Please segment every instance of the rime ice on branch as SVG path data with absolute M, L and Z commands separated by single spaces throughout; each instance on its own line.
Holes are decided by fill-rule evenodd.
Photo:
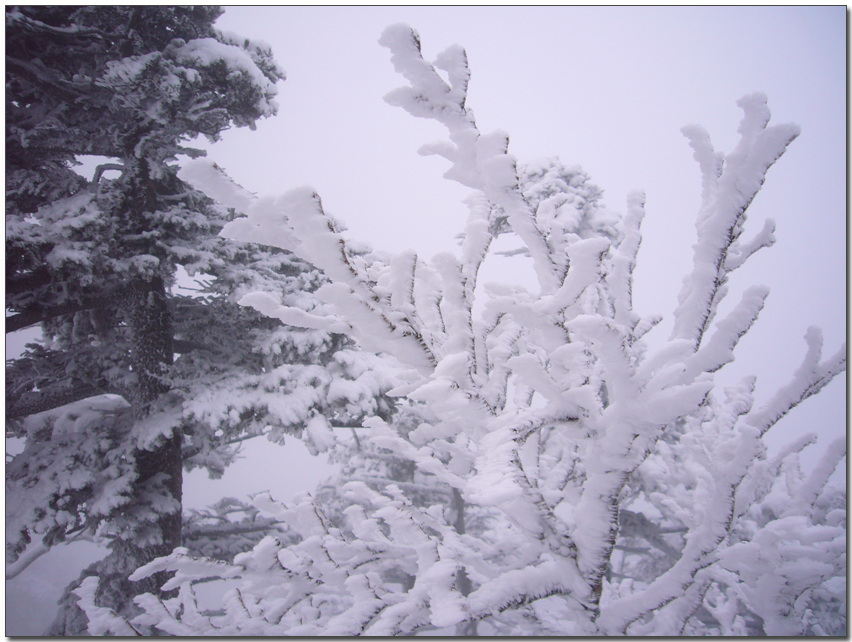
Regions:
M 824 631 L 837 598 L 835 579 L 845 575 L 845 514 L 840 494 L 825 482 L 843 454 L 834 448 L 810 477 L 799 474 L 796 456 L 807 440 L 768 460 L 762 438 L 775 422 L 845 369 L 845 348 L 823 361 L 818 333 L 808 334 L 809 352 L 790 383 L 763 408 L 753 408 L 753 378 L 720 392 L 714 374 L 732 359 L 739 339 L 753 327 L 768 292 L 752 287 L 724 318 L 715 320 L 729 274 L 772 240 L 770 225 L 749 242 L 740 242 L 747 209 L 770 167 L 798 132 L 794 126 L 769 127 L 765 97 L 744 98 L 740 143 L 731 155 L 716 153 L 700 129 L 687 130 L 702 172 L 703 192 L 693 270 L 685 279 L 671 339 L 651 352 L 641 338 L 659 319 L 643 319 L 632 309 L 632 281 L 644 211 L 644 195 L 632 194 L 617 232 L 594 220 L 580 230 L 575 202 L 564 191 L 534 199 L 537 182 L 508 155 L 505 134 L 481 135 L 465 102 L 469 73 L 463 49 L 451 47 L 430 64 L 421 55 L 419 36 L 403 25 L 388 27 L 380 40 L 409 84 L 386 97 L 390 103 L 447 126 L 449 141 L 422 148 L 452 162 L 446 176 L 472 189 L 461 249 L 426 260 L 408 251 L 389 258 L 355 253 L 310 189 L 252 203 L 223 232 L 232 238 L 282 246 L 324 271 L 331 281 L 317 292 L 325 307 L 304 310 L 258 293 L 243 301 L 288 323 L 346 332 L 366 348 L 394 357 L 409 370 L 392 394 L 424 413 L 416 429 L 404 430 L 376 416 L 367 421 L 370 442 L 445 487 L 457 500 L 448 505 L 414 502 L 403 483 L 377 488 L 356 480 L 343 485 L 345 523 L 332 523 L 309 497 L 285 506 L 260 497 L 257 506 L 291 527 L 300 542 L 288 545 L 271 536 L 223 569 L 221 576 L 240 579 L 216 616 L 196 610 L 192 585 L 211 573 L 178 553 L 138 571 L 137 578 L 161 569 L 174 570 L 179 598 L 145 601 L 142 621 L 176 633 L 247 635 L 403 635 L 477 624 L 481 634 L 521 635 L 806 633 Z M 515 234 L 534 264 L 537 288 L 478 283 L 480 267 L 499 233 Z M 795 548 L 813 564 L 797 564 L 789 554 Z

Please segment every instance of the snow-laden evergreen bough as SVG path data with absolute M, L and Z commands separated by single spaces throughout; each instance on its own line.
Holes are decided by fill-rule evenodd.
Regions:
M 763 307 L 767 288 L 750 287 L 726 315 L 717 318 L 730 274 L 773 240 L 771 222 L 749 240 L 743 240 L 747 209 L 771 167 L 798 133 L 796 125 L 770 125 L 765 96 L 756 93 L 741 100 L 740 141 L 730 155 L 716 152 L 702 128 L 686 128 L 704 182 L 693 268 L 685 278 L 670 339 L 652 350 L 641 339 L 660 319 L 638 317 L 630 297 L 644 211 L 644 195 L 633 193 L 615 233 L 598 207 L 580 208 L 568 184 L 536 198 L 507 149 L 506 134 L 481 134 L 465 102 L 469 74 L 464 50 L 451 46 L 431 64 L 422 58 L 418 36 L 406 26 L 391 26 L 381 36 L 395 67 L 410 83 L 388 95 L 388 102 L 447 126 L 450 141 L 421 149 L 451 161 L 446 176 L 472 189 L 460 253 L 443 253 L 428 261 L 409 251 L 389 257 L 356 253 L 310 189 L 243 204 L 244 217 L 227 224 L 226 237 L 283 247 L 322 269 L 331 281 L 317 292 L 324 303 L 311 309 L 284 304 L 262 291 L 242 301 L 290 324 L 348 334 L 365 348 L 392 357 L 407 369 L 392 394 L 421 414 L 413 430 L 372 417 L 360 437 L 443 488 L 449 501 L 434 503 L 415 498 L 411 484 L 350 481 L 341 488 L 343 520 L 332 519 L 308 496 L 286 505 L 261 495 L 255 505 L 290 528 L 296 544 L 271 535 L 229 564 L 194 558 L 181 549 L 135 572 L 134 579 L 169 570 L 178 596 L 167 600 L 148 595 L 138 599 L 145 612 L 136 621 L 182 635 L 403 635 L 429 631 L 515 635 L 833 633 L 845 628 L 845 496 L 826 482 L 845 452 L 843 440 L 830 445 L 821 463 L 807 476 L 798 468 L 797 455 L 812 438 L 803 438 L 771 459 L 762 440 L 777 421 L 845 369 L 845 347 L 823 359 L 820 331 L 808 330 L 803 364 L 764 406 L 753 407 L 754 378 L 719 391 L 714 381 Z M 515 234 L 533 265 L 537 283 L 532 287 L 479 283 L 480 268 L 499 233 Z M 201 609 L 193 586 L 209 578 L 229 579 L 231 586 L 218 610 Z M 92 608 L 88 613 L 100 631 L 117 625 L 110 613 Z

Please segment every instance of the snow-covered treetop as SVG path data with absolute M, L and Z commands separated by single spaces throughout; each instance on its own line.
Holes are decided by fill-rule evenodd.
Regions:
M 15 160 L 25 149 L 32 167 L 32 155 L 44 148 L 70 155 L 87 154 L 121 159 L 130 156 L 154 161 L 153 172 L 177 153 L 190 153 L 180 144 L 202 134 L 215 140 L 228 125 L 253 126 L 257 119 L 277 112 L 275 83 L 284 77 L 267 46 L 217 32 L 212 26 L 222 9 L 204 7 L 170 8 L 166 17 L 159 7 L 54 7 L 49 9 L 22 7 L 7 10 L 7 91 L 11 99 L 7 121 L 7 144 Z M 59 108 L 69 101 L 77 105 L 74 110 Z
M 177 264 L 204 267 L 204 250 L 198 247 L 198 237 L 214 236 L 225 219 L 175 177 L 174 158 L 181 153 L 200 155 L 184 145 L 201 134 L 215 140 L 230 125 L 253 127 L 256 120 L 276 113 L 276 83 L 284 77 L 267 46 L 217 32 L 212 26 L 222 9 L 205 7 L 98 7 L 23 7 L 7 9 L 6 87 L 8 101 L 6 139 L 7 161 L 6 181 L 8 308 L 17 311 L 40 309 L 107 293 L 128 278 L 148 278 L 155 272 L 169 280 Z M 112 158 L 88 181 L 71 169 L 84 154 Z M 122 172 L 117 180 L 103 176 L 105 168 Z M 29 318 L 21 317 L 14 322 L 29 323 Z

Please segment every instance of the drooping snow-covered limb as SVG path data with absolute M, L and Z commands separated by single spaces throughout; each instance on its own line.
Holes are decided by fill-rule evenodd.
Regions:
M 735 150 L 726 156 L 715 151 L 705 130 L 697 126 L 684 127 L 683 132 L 689 139 L 702 173 L 702 202 L 697 221 L 698 239 L 694 247 L 693 270 L 684 280 L 674 318 L 673 339 L 689 339 L 697 350 L 723 296 L 728 273 L 741 265 L 754 251 L 771 243 L 771 224 L 746 248 L 735 246 L 743 230 L 748 207 L 764 182 L 767 171 L 799 134 L 798 126 L 790 124 L 767 127 L 770 115 L 765 94 L 755 93 L 741 99 L 738 104 L 745 112 L 739 128 L 741 138 Z

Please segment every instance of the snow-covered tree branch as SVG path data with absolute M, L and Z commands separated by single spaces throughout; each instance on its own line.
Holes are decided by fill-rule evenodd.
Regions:
M 845 346 L 825 360 L 818 330 L 808 331 L 806 357 L 788 385 L 755 409 L 753 377 L 719 391 L 718 372 L 733 360 L 738 343 L 756 322 L 769 290 L 750 287 L 724 317 L 717 319 L 731 273 L 772 242 L 772 224 L 742 243 L 748 209 L 772 166 L 799 132 L 793 125 L 770 126 L 766 97 L 757 93 L 741 100 L 740 142 L 729 155 L 714 150 L 704 130 L 686 128 L 703 180 L 692 271 L 685 277 L 671 337 L 651 348 L 642 338 L 660 319 L 641 317 L 632 307 L 633 275 L 640 249 L 645 196 L 633 193 L 620 221 L 603 209 L 584 175 L 556 162 L 520 167 L 509 153 L 505 133 L 482 134 L 466 104 L 469 73 L 465 51 L 453 46 L 430 63 L 422 57 L 419 37 L 408 26 L 394 25 L 379 40 L 409 84 L 387 95 L 387 102 L 446 126 L 449 140 L 420 150 L 450 160 L 446 177 L 471 188 L 460 250 L 425 259 L 407 251 L 392 256 L 362 251 L 325 212 L 319 195 L 306 188 L 279 197 L 233 203 L 244 215 L 223 228 L 225 237 L 283 248 L 322 270 L 330 281 L 317 289 L 318 304 L 284 302 L 265 292 L 247 295 L 241 302 L 290 325 L 348 334 L 364 348 L 386 356 L 402 367 L 392 395 L 419 418 L 404 429 L 390 417 L 369 417 L 358 437 L 444 490 L 444 500 L 416 498 L 413 483 L 350 481 L 339 490 L 345 506 L 335 520 L 310 496 L 285 505 L 259 496 L 256 506 L 290 529 L 294 542 L 271 535 L 229 563 L 197 559 L 181 549 L 136 571 L 134 579 L 174 570 L 167 588 L 180 589 L 177 598 L 140 597 L 144 614 L 132 622 L 183 635 L 405 635 L 432 630 L 508 635 L 795 634 L 828 632 L 845 568 L 844 496 L 827 481 L 845 452 L 833 443 L 817 469 L 804 476 L 796 459 L 807 440 L 770 459 L 763 439 L 773 424 L 845 369 Z M 500 234 L 514 238 L 536 277 L 534 286 L 479 282 Z M 235 583 L 215 615 L 198 608 L 193 584 L 213 574 Z M 110 616 L 92 608 L 86 611 L 103 628 Z

